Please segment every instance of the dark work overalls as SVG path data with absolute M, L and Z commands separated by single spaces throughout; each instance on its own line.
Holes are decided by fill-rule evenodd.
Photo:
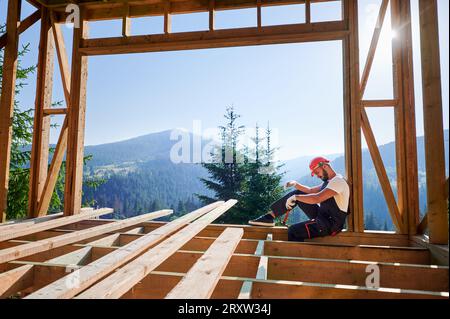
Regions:
M 346 218 L 348 214 L 340 210 L 333 196 L 319 205 L 317 204 L 307 204 L 302 202 L 296 201 L 296 205 L 307 215 L 310 220 L 292 225 L 288 229 L 288 237 L 289 241 L 295 241 L 302 242 L 306 239 L 309 239 L 317 237 L 322 237 L 336 234 L 344 228 Z M 289 198 L 294 195 L 301 195 L 305 194 L 304 192 L 297 190 L 286 195 L 282 198 L 271 205 L 272 212 L 277 217 L 281 216 L 287 213 L 286 203 Z M 329 182 L 324 182 L 321 187 L 321 190 L 325 189 Z

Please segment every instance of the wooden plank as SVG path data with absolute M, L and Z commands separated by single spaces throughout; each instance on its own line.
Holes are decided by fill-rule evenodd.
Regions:
M 258 243 L 255 253 L 256 256 L 260 256 L 260 259 L 256 276 L 257 279 L 267 279 L 267 257 L 263 256 L 264 254 L 264 241 L 260 240 Z M 252 282 L 248 281 L 245 281 L 242 286 L 241 290 L 239 294 L 238 299 L 250 299 L 251 297 L 252 286 Z M 272 234 L 268 234 L 266 240 L 272 240 Z
M 389 0 L 383 0 L 381 4 L 374 31 L 373 33 L 371 42 L 367 57 L 365 66 L 360 84 L 361 98 L 363 98 L 367 85 L 373 63 L 380 36 L 385 18 L 386 13 L 389 2 Z
M 171 291 L 164 299 L 208 299 L 210 298 L 232 255 L 237 245 L 243 234 L 243 230 L 238 228 L 227 228 L 215 241 L 212 245 L 189 271 L 186 275 Z
M 362 102 L 362 106 L 365 107 L 396 107 L 398 103 L 398 101 L 394 100 L 363 100 Z
M 447 267 L 432 265 L 423 265 L 395 263 L 331 259 L 324 256 L 318 258 L 274 256 L 265 256 L 267 260 L 267 277 L 257 275 L 255 279 L 283 280 L 335 284 L 344 284 L 362 286 L 366 285 L 367 272 L 368 266 L 378 266 L 380 273 L 380 281 L 381 287 L 432 291 L 448 291 L 448 279 L 449 275 Z M 240 254 L 235 251 L 228 264 L 223 276 L 254 278 L 260 264 L 260 257 L 252 254 Z M 201 256 L 205 252 L 180 250 L 155 270 L 159 271 L 186 273 Z M 252 285 L 252 281 L 245 281 L 242 287 L 249 283 L 248 300 Z M 244 298 L 243 289 L 241 289 L 238 299 Z
M 50 229 L 77 222 L 84 219 L 92 218 L 114 212 L 113 210 L 108 208 L 101 209 L 90 211 L 80 214 L 77 216 L 62 217 L 47 221 L 39 223 L 28 224 L 24 225 L 18 229 L 16 228 L 10 229 L 6 231 L 2 231 L 0 234 L 0 242 L 27 235 Z
M 36 94 L 34 117 L 33 134 L 30 164 L 30 174 L 28 204 L 28 216 L 31 218 L 40 216 L 38 210 L 39 204 L 47 176 L 49 152 L 50 122 L 50 118 L 45 115 L 45 110 L 51 108 L 52 102 L 53 79 L 54 67 L 54 41 L 48 9 L 42 7 L 41 14 L 41 25 L 37 73 Z
M 342 0 L 344 21 L 349 32 L 348 36 L 344 38 L 343 45 L 344 112 L 346 175 L 350 188 L 351 192 L 349 207 L 350 214 L 347 221 L 347 229 L 351 231 L 363 233 L 364 229 L 363 191 L 362 180 L 362 158 L 361 135 L 361 122 L 360 118 L 361 100 L 359 85 L 360 78 L 359 73 L 359 47 L 358 24 L 358 1 Z
M 70 265 L 74 269 L 76 265 L 80 265 L 92 260 L 92 256 L 98 248 L 97 245 L 101 242 L 97 240 L 91 242 L 84 246 L 81 244 L 79 249 L 65 253 L 59 254 L 55 257 L 46 260 L 39 265 L 51 267 L 58 264 L 64 266 Z M 22 277 L 17 278 L 16 282 L 7 282 L 0 280 L 0 298 L 6 298 L 10 296 L 34 285 L 34 279 L 26 277 L 28 280 L 24 281 Z M 0 274 L 0 278 L 3 276 L 9 276 L 5 273 L 15 274 L 20 273 L 26 274 L 28 272 L 33 273 L 30 268 L 39 263 L 29 261 L 12 261 L 7 264 L 14 266 L 17 265 L 22 265 L 12 269 L 4 273 Z M 113 234 L 103 238 L 104 242 L 101 243 L 106 245 L 106 241 L 117 234 Z M 141 228 L 139 227 L 129 231 L 135 231 Z
M 368 288 L 363 286 L 347 285 L 339 285 L 276 280 L 261 280 L 257 279 L 223 276 L 220 280 L 217 288 L 212 297 L 214 299 L 231 299 L 236 298 L 243 281 L 250 280 L 253 284 L 255 293 L 254 299 L 367 299 L 422 299 L 426 298 L 439 299 L 447 299 L 449 295 L 448 292 L 440 292 L 387 288 Z M 141 299 L 146 298 L 162 298 L 166 292 L 173 288 L 185 274 L 181 273 L 160 272 L 154 271 L 152 273 L 135 286 L 133 290 L 130 294 L 133 298 Z
M 29 298 L 42 298 L 51 299 L 70 298 L 81 292 L 116 269 L 139 255 L 151 246 L 156 244 L 179 229 L 183 227 L 189 222 L 205 214 L 215 208 L 219 207 L 224 202 L 216 202 L 195 211 L 173 221 L 160 228 L 141 237 L 105 256 L 89 264 L 75 272 L 58 281 L 53 282 L 52 284 L 29 296 Z M 67 287 L 64 283 L 68 280 L 72 280 L 76 277 L 79 284 L 75 287 Z
M 52 109 L 48 109 L 44 110 L 43 114 L 44 116 L 59 115 L 66 115 L 67 113 L 67 108 L 50 108 Z
M 376 170 L 379 181 L 384 194 L 391 218 L 397 230 L 402 233 L 405 233 L 405 231 L 401 215 L 400 214 L 394 194 L 390 185 L 389 179 L 386 172 L 381 155 L 376 142 L 375 137 L 371 128 L 369 120 L 366 112 L 363 108 L 361 111 L 361 121 L 362 127 L 369 151 L 371 155 L 374 166 Z
M 369 261 L 414 264 L 420 264 L 425 265 L 430 264 L 430 253 L 427 249 L 415 247 L 372 246 L 366 245 L 351 246 L 347 245 L 335 245 L 332 248 L 330 244 L 327 245 L 311 243 L 299 243 L 274 241 L 265 243 L 265 255 L 276 256 L 302 257 L 311 258 L 322 258 L 325 256 L 331 259 Z
M 449 287 L 448 282 L 449 273 L 448 267 L 427 266 L 393 263 L 370 263 L 362 261 L 351 261 L 341 260 L 304 258 L 298 259 L 293 259 L 281 257 L 277 258 L 269 257 L 268 262 L 268 278 L 272 280 L 287 280 L 292 281 L 315 282 L 330 284 L 338 284 L 362 286 L 366 286 L 366 279 L 369 274 L 367 271 L 369 265 L 375 265 L 378 267 L 380 276 L 380 287 L 432 291 L 440 292 L 447 291 Z
M 50 249 L 81 241 L 85 239 L 90 238 L 109 232 L 134 225 L 135 225 L 145 220 L 157 218 L 171 214 L 172 210 L 162 210 L 156 212 L 150 213 L 119 221 L 111 224 L 98 226 L 91 229 L 87 229 L 73 232 L 51 238 L 28 243 L 14 247 L 4 249 L 0 251 L 0 263 L 11 261 L 38 253 Z M 108 212 L 112 212 L 111 208 Z
M 304 24 L 299 24 L 276 26 L 269 26 L 222 30 L 208 31 L 200 31 L 165 34 L 90 39 L 83 40 L 80 48 L 80 52 L 85 55 L 117 54 L 185 50 L 241 46 L 319 41 L 334 40 L 340 40 L 348 34 L 342 21 L 335 21 L 333 22 L 323 22 L 306 25 Z
M 9 183 L 10 155 L 12 139 L 12 124 L 14 105 L 17 68 L 18 48 L 19 37 L 18 28 L 20 23 L 21 5 L 21 1 L 8 1 L 8 11 L 6 27 L 6 45 L 4 51 L 3 57 L 2 90 L 0 100 L 0 223 L 6 221 L 7 198 Z
M 41 18 L 41 14 L 40 10 L 37 10 L 19 23 L 18 31 L 19 35 L 25 31 L 35 23 Z M 0 37 L 0 49 L 4 48 L 7 42 L 7 33 L 6 33 L 1 36 Z
M 113 274 L 98 283 L 79 295 L 78 298 L 118 298 L 124 294 L 143 278 L 163 262 L 203 229 L 211 222 L 220 216 L 237 203 L 237 200 L 230 200 L 221 206 L 216 208 L 212 211 L 181 230 L 169 238 L 118 270 Z
M 63 213 L 54 213 L 56 214 L 47 215 L 47 216 L 29 219 L 24 219 L 6 222 L 7 223 L 0 224 L 0 230 L 1 232 L 12 229 L 18 229 L 23 227 L 27 225 L 32 225 L 51 220 L 53 219 L 62 217 Z
M 441 81 L 438 16 L 438 5 L 436 0 L 425 1 L 419 0 L 420 24 L 421 57 L 423 98 L 425 153 L 426 165 L 428 221 L 428 226 L 430 239 L 430 243 L 439 244 L 448 244 L 448 217 L 447 202 L 448 198 L 445 193 L 446 172 L 445 171 L 445 155 L 443 125 L 443 111 Z
M 64 198 L 64 214 L 67 216 L 79 214 L 81 208 L 83 171 L 85 120 L 86 103 L 87 63 L 87 57 L 80 54 L 79 47 L 82 40 L 88 37 L 88 23 L 83 20 L 83 10 L 81 10 L 80 27 L 74 29 L 72 59 L 71 84 L 70 95 L 71 93 L 70 102 L 71 102 L 68 117 L 68 130 L 67 143 L 66 168 Z
M 32 285 L 34 278 L 34 272 L 33 265 L 26 265 L 10 270 L 6 272 L 0 273 L 0 299 L 6 298 L 18 291 L 20 291 Z

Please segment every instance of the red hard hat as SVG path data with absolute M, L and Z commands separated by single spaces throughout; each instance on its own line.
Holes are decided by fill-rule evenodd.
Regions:
M 314 176 L 314 170 L 319 167 L 323 165 L 323 164 L 327 164 L 331 162 L 326 158 L 324 157 L 316 157 L 311 160 L 309 167 L 311 171 L 311 176 Z

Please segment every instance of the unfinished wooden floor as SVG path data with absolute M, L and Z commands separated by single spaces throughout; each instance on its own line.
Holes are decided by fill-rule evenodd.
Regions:
M 383 233 L 342 233 L 336 236 L 303 243 L 288 242 L 286 227 L 268 228 L 237 225 L 210 224 L 236 203 L 232 200 L 209 205 L 168 223 L 151 220 L 173 213 L 168 209 L 123 220 L 94 219 L 98 216 L 110 213 L 112 209 L 86 210 L 80 215 L 65 217 L 58 215 L 2 225 L 0 227 L 0 297 L 5 298 L 253 298 L 448 298 L 449 285 L 448 248 L 437 246 L 428 246 L 422 238 L 404 235 Z M 379 267 L 380 288 L 367 288 L 366 281 L 371 264 Z

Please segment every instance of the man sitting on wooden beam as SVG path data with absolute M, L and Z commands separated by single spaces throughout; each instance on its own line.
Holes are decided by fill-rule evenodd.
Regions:
M 271 211 L 264 215 L 254 220 L 249 221 L 249 224 L 257 226 L 266 226 L 271 227 L 275 226 L 274 218 L 290 213 L 297 205 L 307 215 L 310 220 L 292 225 L 288 229 L 288 237 L 289 241 L 297 241 L 302 242 L 306 239 L 310 239 L 316 237 L 333 236 L 340 232 L 344 227 L 346 218 L 348 215 L 349 196 L 350 192 L 348 184 L 342 175 L 336 173 L 330 165 L 330 161 L 323 157 L 316 157 L 310 163 L 311 176 L 315 175 L 323 181 L 322 185 L 311 188 L 303 185 L 295 181 L 287 182 L 286 187 L 295 187 L 296 189 L 271 205 Z

